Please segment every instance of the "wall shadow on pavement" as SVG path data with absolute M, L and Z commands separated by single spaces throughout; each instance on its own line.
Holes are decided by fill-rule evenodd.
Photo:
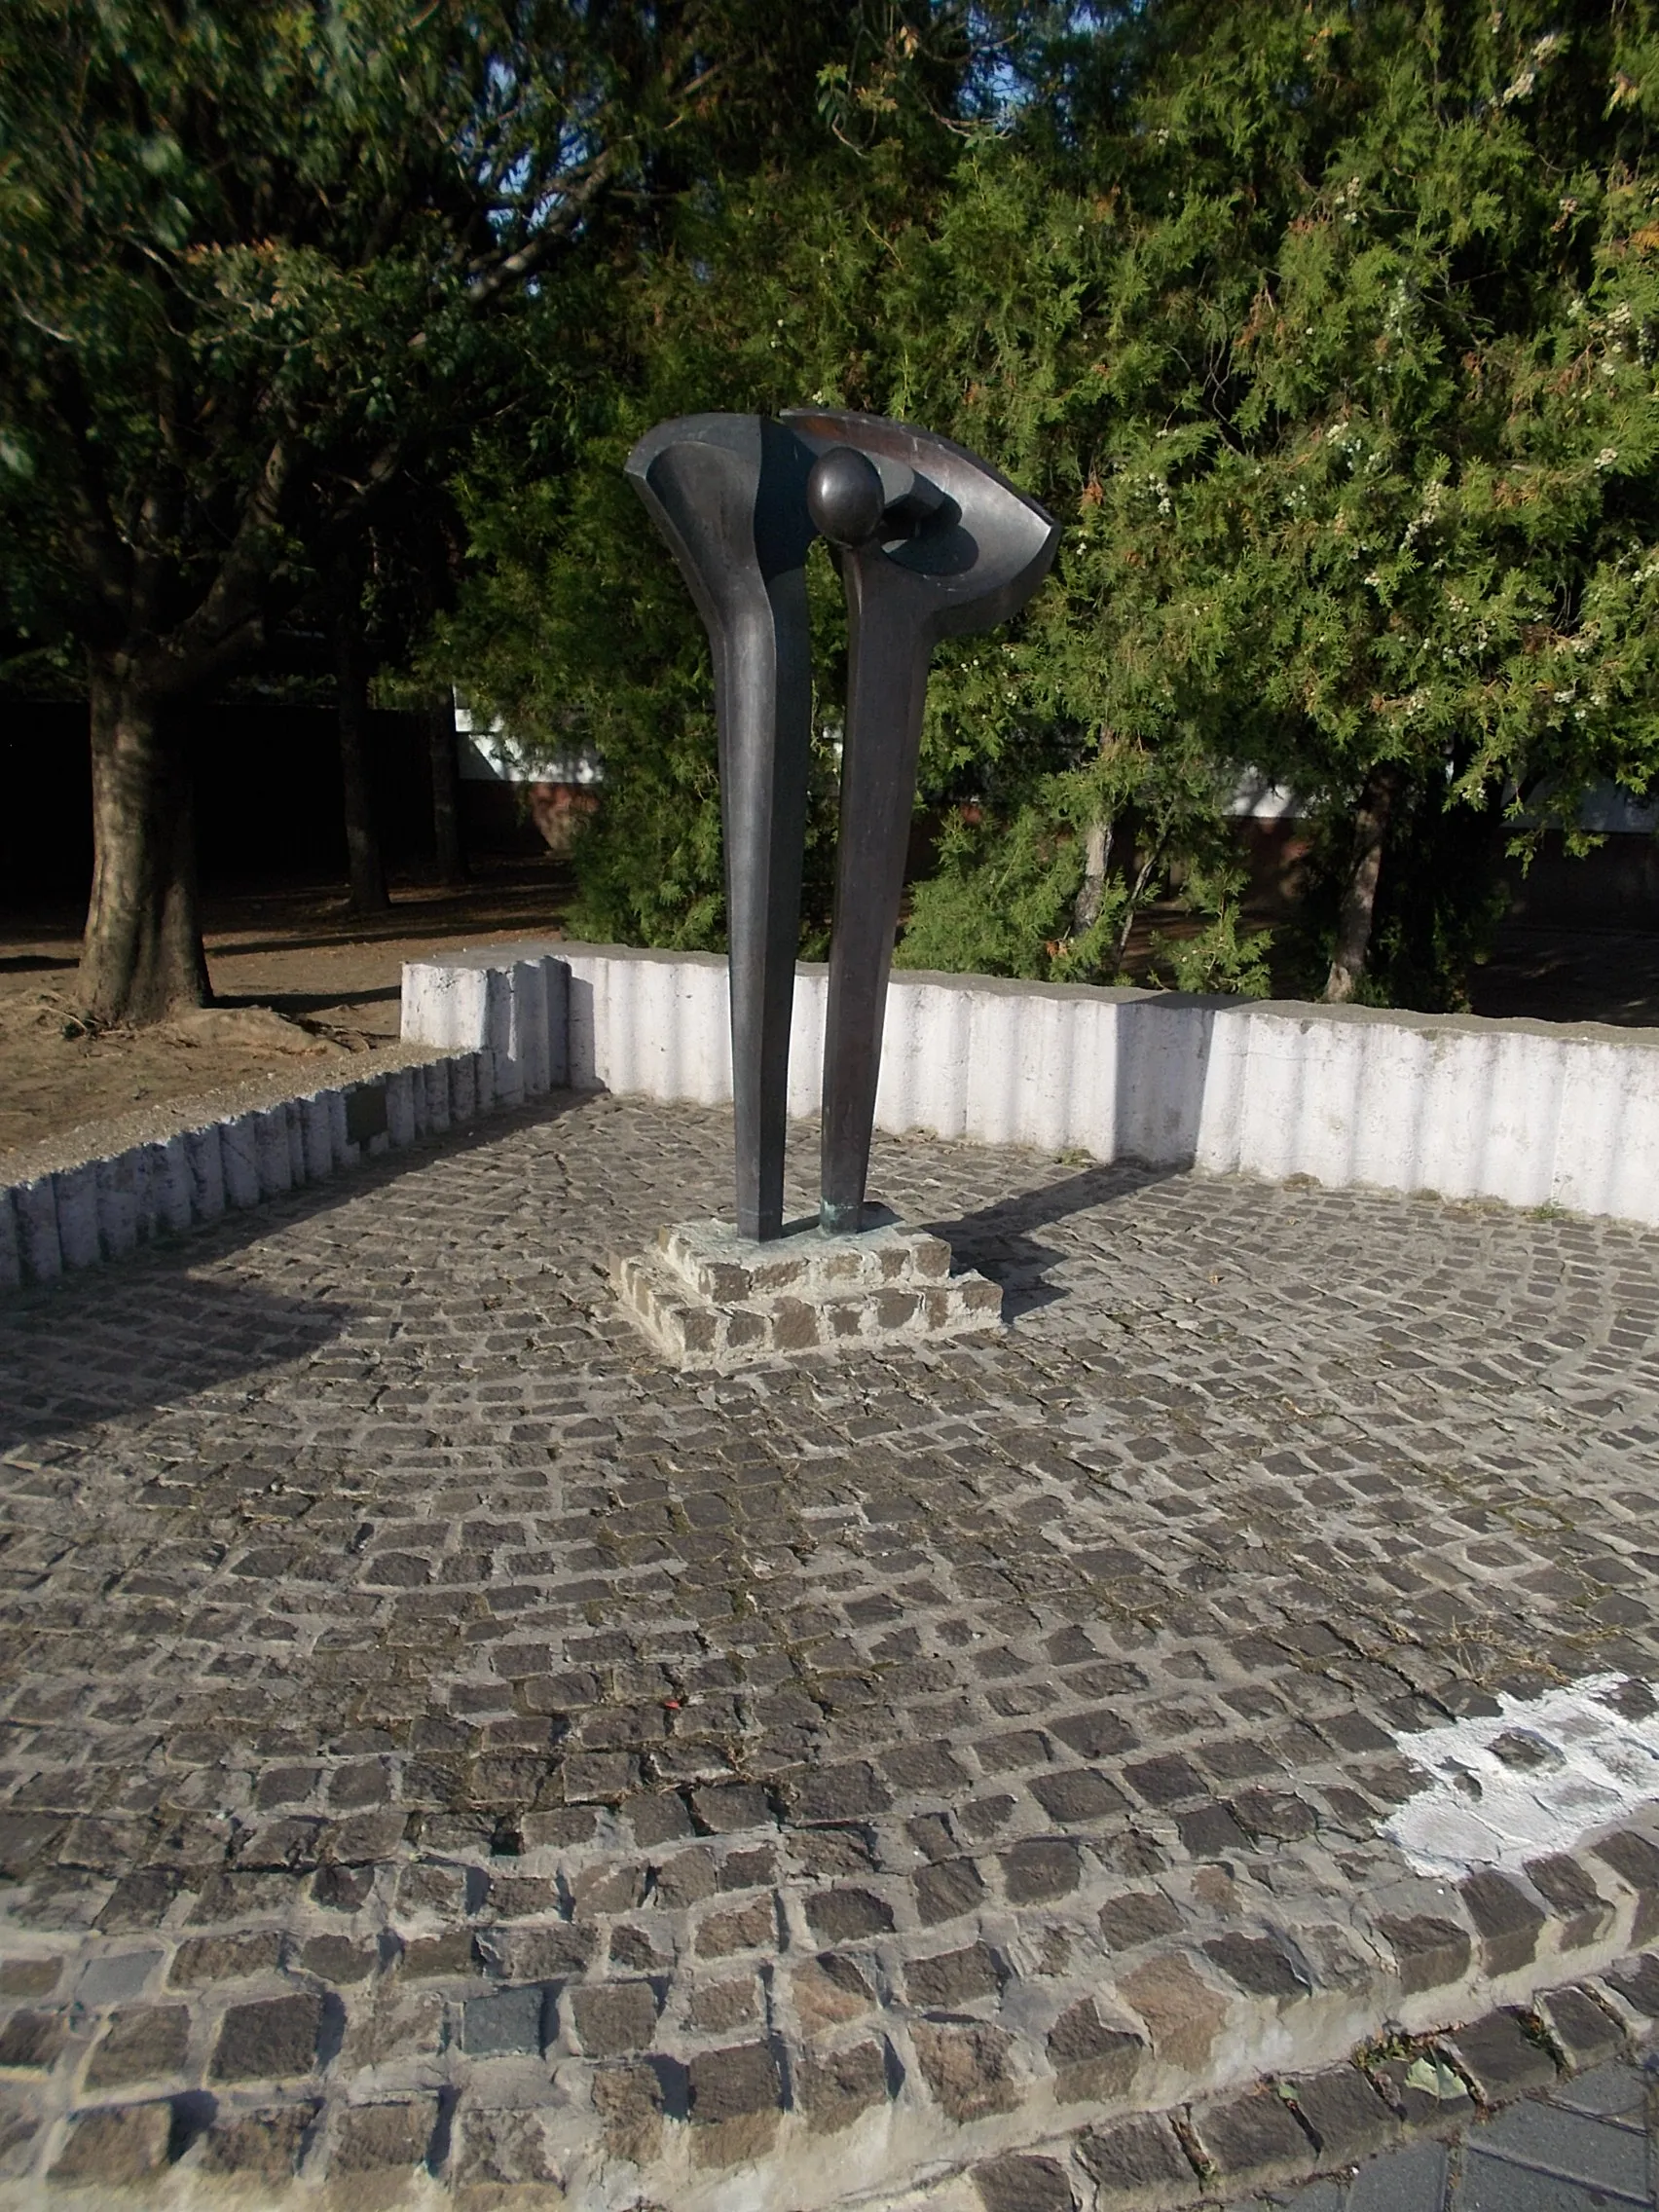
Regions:
M 1004 1287 L 1004 1316 L 1012 1320 L 1066 1296 L 1064 1290 L 1045 1279 L 1047 1271 L 1069 1256 L 1064 1251 L 1040 1239 L 1032 1232 L 1187 1172 L 1186 1165 L 1156 1165 L 1128 1161 L 1094 1164 L 1081 1172 L 949 1220 L 927 1223 L 929 1230 L 950 1242 L 957 1266 L 975 1268 Z
M 323 1183 L 309 1185 L 39 1287 L 0 1296 L 0 1454 L 42 1438 L 67 1436 L 101 1421 L 146 1413 L 314 1354 L 346 1334 L 359 1309 L 347 1279 L 328 1300 L 293 1299 L 234 1279 L 215 1265 L 266 1237 L 386 1189 L 414 1168 L 480 1150 L 504 1134 L 560 1119 L 593 1093 L 554 1092 L 377 1158 Z M 215 1263 L 211 1276 L 192 1272 Z
M 139 1261 L 114 1263 L 69 1277 L 65 1284 L 0 1306 L 0 1453 L 47 1439 L 68 1438 L 97 1423 L 156 1411 L 226 1384 L 247 1384 L 262 1372 L 313 1354 L 340 1337 L 354 1315 L 350 1303 L 311 1303 L 284 1298 L 242 1283 L 196 1277 L 188 1272 L 189 1248 L 182 1238 Z

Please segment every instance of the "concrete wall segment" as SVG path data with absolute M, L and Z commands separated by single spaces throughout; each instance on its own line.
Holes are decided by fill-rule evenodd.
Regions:
M 1557 1039 L 1548 1041 L 1500 1031 L 1493 1040 L 1490 1089 L 1493 1110 L 1483 1118 L 1480 1154 L 1474 1168 L 1477 1191 L 1512 1178 L 1515 1192 L 1511 1203 L 1539 1206 L 1552 1201 L 1557 1145 L 1563 1123 L 1563 1099 L 1567 1066 L 1576 1048 Z
M 189 1176 L 192 1220 L 203 1223 L 216 1219 L 226 1210 L 226 1199 L 221 1133 L 218 1124 L 185 1132 L 184 1140 L 187 1171 Z
M 828 972 L 824 966 L 814 964 L 797 966 L 792 1024 L 789 1087 L 789 1112 L 793 1118 L 806 1119 L 818 1114 L 827 1002 Z
M 20 1233 L 15 1209 L 13 1192 L 7 1190 L 0 1193 L 0 1288 L 17 1288 L 23 1279 L 20 1246 Z
M 549 1024 L 552 1008 L 547 986 L 547 966 L 542 958 L 516 961 L 512 977 L 512 1012 L 513 1047 L 522 1070 L 524 1091 L 527 1096 L 542 1095 L 549 1088 L 551 1049 Z M 457 1045 L 470 1045 L 471 1040 L 456 1039 Z
M 141 1147 L 93 1163 L 94 1194 L 100 1256 L 107 1259 L 124 1257 L 135 1250 L 139 1239 L 140 1199 L 147 1200 L 147 1173 L 143 1168 Z
M 490 999 L 504 994 L 504 987 L 497 979 L 503 974 L 499 947 L 493 962 L 472 963 L 463 950 L 438 961 L 406 963 L 403 972 L 403 1011 L 406 1023 L 412 1016 L 419 1022 L 422 1035 L 436 1045 L 458 1045 L 488 1035 Z
M 1239 1171 L 1239 1130 L 1249 1068 L 1253 1009 L 1247 1005 L 1229 1004 L 1213 1008 L 1205 1047 L 1194 1142 L 1194 1164 L 1203 1172 L 1226 1174 Z
M 479 1010 L 477 1023 L 460 1035 L 452 1022 L 441 1042 L 449 1046 L 474 1044 L 491 1054 L 504 1103 L 519 1103 L 525 1094 L 522 1064 L 514 1047 L 513 971 L 509 968 L 475 977 L 478 986 Z
M 944 1136 L 1282 1179 L 1303 1175 L 1330 1188 L 1360 1185 L 1659 1220 L 1659 1032 L 1239 1000 L 899 971 L 890 990 L 876 1126 L 892 1133 L 923 1128 Z M 726 965 L 718 955 L 555 943 L 534 948 L 537 961 L 566 977 L 566 1070 L 572 1086 L 719 1105 L 731 1097 Z M 817 1112 L 826 987 L 824 968 L 798 968 L 789 1092 L 793 1115 Z M 456 1030 L 465 991 L 431 979 L 440 963 L 406 970 L 405 1039 L 471 1047 L 487 1039 Z M 514 945 L 463 954 L 467 974 L 524 964 L 533 947 Z
M 1100 1009 L 1112 1016 L 1116 1033 L 1112 1136 L 1113 1151 L 1100 1157 L 1139 1157 L 1158 1164 L 1191 1164 L 1198 1161 L 1203 1130 L 1205 1102 L 1218 1029 L 1224 1020 L 1248 1023 L 1248 1012 L 1235 1002 L 1172 998 L 1154 993 Z
M 245 1118 L 251 1123 L 258 1199 L 285 1194 L 293 1185 L 292 1161 L 285 1109 L 278 1106 L 255 1111 Z
M 1311 1024 L 1247 1016 L 1247 1080 L 1244 1094 L 1248 1135 L 1244 1150 L 1254 1172 L 1274 1180 L 1307 1173 L 1322 1183 L 1339 1184 L 1353 1180 L 1354 1099 L 1363 1088 L 1367 1033 L 1350 1028 L 1325 1029 Z
M 303 1118 L 300 1100 L 292 1099 L 283 1102 L 281 1110 L 285 1118 L 291 1187 L 303 1187 L 308 1180 L 305 1150 Z
M 186 1137 L 181 1134 L 143 1147 L 149 1161 L 147 1238 L 186 1231 L 193 1222 L 193 1192 Z
M 569 1006 L 570 971 L 565 964 L 550 956 L 542 961 L 547 998 L 549 1035 L 548 1083 L 550 1088 L 563 1088 L 569 1086 Z
M 418 1082 L 424 1097 L 424 1133 L 436 1135 L 448 1132 L 452 1123 L 452 1100 L 450 1081 L 450 1060 L 446 1057 L 435 1060 L 417 1072 Z M 542 1051 L 537 1056 L 538 1064 L 545 1070 L 546 1050 L 544 1041 Z
M 58 1238 L 64 1269 L 72 1270 L 96 1264 L 102 1255 L 97 1224 L 96 1163 L 89 1162 L 71 1169 L 57 1171 L 53 1177 L 56 1198 Z
M 11 1195 L 18 1228 L 18 1246 L 24 1280 L 44 1284 L 58 1278 L 64 1270 L 57 1220 L 55 1179 L 48 1175 L 13 1187 Z
M 319 1092 L 296 1101 L 301 1128 L 303 1177 L 309 1183 L 324 1180 L 335 1170 L 334 1136 L 328 1094 Z
M 242 1209 L 255 1205 L 261 1197 L 256 1116 L 248 1112 L 219 1124 L 219 1148 L 222 1163 L 225 1206 Z
M 918 1096 L 915 1120 L 945 1137 L 957 1139 L 965 1133 L 969 1071 L 977 1056 L 975 1029 L 981 1003 L 971 993 L 919 985 L 914 1003 L 921 1017 L 912 1028 L 914 1043 L 910 1056 Z M 821 1066 L 823 1045 L 820 1033 L 815 1060 Z M 923 1050 L 924 1034 L 931 1048 Z
M 1307 1035 L 1300 1022 L 1268 1016 L 1254 1007 L 1249 1014 L 1244 1078 L 1238 1100 L 1238 1167 L 1276 1181 L 1302 1171 L 1300 1141 L 1307 1065 Z
M 1584 1039 L 1566 1056 L 1561 1088 L 1561 1113 L 1552 1161 L 1551 1201 L 1568 1210 L 1639 1218 L 1643 1196 L 1659 1186 L 1659 1079 L 1642 1061 L 1607 1042 Z
M 397 1069 L 389 1072 L 385 1079 L 387 1140 L 392 1148 L 405 1147 L 416 1140 L 416 1089 L 411 1069 Z
M 355 1164 L 359 1157 L 359 1148 L 348 1129 L 346 1092 L 342 1089 L 333 1089 L 321 1094 L 326 1106 L 334 1169 L 338 1171 Z

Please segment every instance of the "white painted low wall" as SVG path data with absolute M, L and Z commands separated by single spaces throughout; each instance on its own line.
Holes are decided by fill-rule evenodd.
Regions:
M 64 1273 L 127 1256 L 139 1247 L 351 1169 L 371 1157 L 434 1136 L 527 1095 L 522 1067 L 510 1067 L 498 1091 L 490 1053 L 476 1051 L 450 1053 L 331 1087 L 0 1188 L 0 1290 L 51 1284 Z
M 1659 1032 L 1195 996 L 900 972 L 890 986 L 876 1116 L 879 1128 L 1173 1165 L 1499 1200 L 1659 1224 Z M 498 1069 L 527 1068 L 541 1082 L 717 1104 L 731 1097 L 726 966 L 719 957 L 550 941 L 495 947 L 404 968 L 403 1037 L 456 1051 L 492 1048 Z M 818 1111 L 827 976 L 822 966 L 797 969 L 790 1086 L 792 1115 Z

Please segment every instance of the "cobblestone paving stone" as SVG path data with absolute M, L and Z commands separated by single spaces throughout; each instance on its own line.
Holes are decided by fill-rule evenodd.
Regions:
M 1562 2084 L 1547 2096 L 1511 2105 L 1491 2122 L 1461 2130 L 1448 2143 L 1423 2141 L 1369 2160 L 1353 2172 L 1316 2181 L 1292 2192 L 1240 2199 L 1226 2212 L 1621 2212 L 1653 2206 L 1659 2170 L 1654 2083 L 1650 2075 L 1628 2063 L 1610 2063 Z
M 656 1367 L 608 1299 L 607 1262 L 724 1199 L 730 1124 L 717 1112 L 568 1098 L 0 1311 L 4 1720 L 0 1763 L 0 2202 L 70 2190 L 338 2181 L 498 2202 L 727 2204 L 874 2202 L 956 2170 L 989 2212 L 1165 2200 L 1156 2176 L 1123 2196 L 1091 2128 L 1336 2060 L 1389 2019 L 1424 2031 L 1590 1976 L 1589 2021 L 1659 2016 L 1659 1985 L 1637 1952 L 1659 1932 L 1659 1851 L 1637 1832 L 1463 1889 L 1415 1876 L 1379 1827 L 1422 1780 L 1395 1738 L 1565 1679 L 1614 1671 L 1641 1711 L 1659 1673 L 1659 1553 L 1650 1533 L 1659 1416 L 1659 1236 L 1612 1224 L 1112 1168 L 926 1142 L 878 1141 L 872 1189 L 1007 1287 L 1012 1332 L 987 1342 L 684 1379 Z M 1239 2183 L 1271 2187 L 1303 2143 L 1242 2111 L 1211 2129 L 1237 2147 Z

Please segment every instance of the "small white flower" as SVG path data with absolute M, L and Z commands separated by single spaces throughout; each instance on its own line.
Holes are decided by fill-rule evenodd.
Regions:
M 1598 455 L 1595 465 L 1599 469 L 1605 469 L 1611 467 L 1617 461 L 1617 449 L 1609 447 L 1604 447 Z

